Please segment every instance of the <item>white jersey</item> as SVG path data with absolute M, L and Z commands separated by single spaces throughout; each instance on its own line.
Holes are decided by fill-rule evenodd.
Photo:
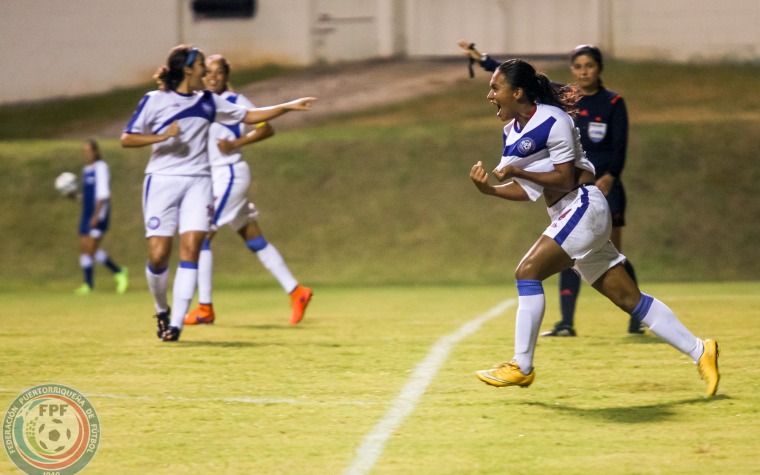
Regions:
M 229 154 L 225 154 L 220 151 L 217 144 L 218 140 L 225 140 L 232 141 L 242 137 L 245 133 L 245 124 L 241 123 L 234 125 L 227 125 L 219 123 L 212 123 L 209 129 L 208 154 L 210 162 L 213 167 L 229 165 L 242 161 L 242 151 L 239 149 L 234 150 Z M 235 94 L 229 91 L 225 91 L 218 96 L 231 103 L 250 109 L 256 107 L 246 97 L 240 94 Z
M 200 91 L 187 95 L 181 94 L 174 91 L 152 91 L 145 95 L 139 104 L 125 130 L 126 133 L 157 134 L 164 132 L 173 121 L 179 121 L 180 135 L 152 145 L 151 158 L 146 168 L 146 174 L 197 176 L 206 176 L 211 175 L 207 150 L 209 124 L 219 122 L 230 125 L 239 124 L 245 117 L 247 109 L 234 104 L 209 91 Z
M 90 186 L 93 187 L 93 192 L 90 193 L 96 202 L 110 199 L 110 173 L 108 164 L 102 160 L 96 160 L 95 162 L 84 166 L 82 174 L 83 188 Z
M 594 166 L 587 158 L 581 146 L 579 132 L 570 116 L 558 107 L 538 104 L 535 113 L 521 131 L 515 119 L 504 127 L 504 148 L 501 161 L 497 169 L 501 169 L 508 164 L 529 172 L 549 172 L 554 169 L 554 165 L 574 161 L 576 167 L 594 173 Z M 543 187 L 531 181 L 519 178 L 513 179 L 523 188 L 532 201 L 536 201 L 543 193 Z

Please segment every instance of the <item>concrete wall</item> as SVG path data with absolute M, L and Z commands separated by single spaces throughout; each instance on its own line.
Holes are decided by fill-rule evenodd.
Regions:
M 661 59 L 674 61 L 757 60 L 760 56 L 760 0 L 545 0 L 259 0 L 256 17 L 247 19 L 200 19 L 191 10 L 192 0 L 0 0 L 0 57 L 6 73 L 0 76 L 0 104 L 98 92 L 149 82 L 154 71 L 163 64 L 170 49 L 178 43 L 193 43 L 208 53 L 223 52 L 236 67 L 254 66 L 269 62 L 302 65 L 394 56 L 427 57 L 460 55 L 454 41 L 462 37 L 476 42 L 481 50 L 499 55 L 563 54 L 579 43 L 596 43 L 608 56 L 626 59 Z

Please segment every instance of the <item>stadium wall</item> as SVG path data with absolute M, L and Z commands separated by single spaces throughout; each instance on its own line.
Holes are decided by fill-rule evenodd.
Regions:
M 223 52 L 237 68 L 270 63 L 308 65 L 374 58 L 405 57 L 447 57 L 460 55 L 454 41 L 462 37 L 478 42 L 479 49 L 499 55 L 562 55 L 578 43 L 597 43 L 609 56 L 621 59 L 681 61 L 756 61 L 760 56 L 760 31 L 755 24 L 760 15 L 760 3 L 756 0 L 727 0 L 721 3 L 708 0 L 499 0 L 419 0 L 258 0 L 253 18 L 213 19 L 193 13 L 193 0 L 1 0 L 0 5 L 1 56 L 7 72 L 0 78 L 0 104 L 101 92 L 147 83 L 157 67 L 163 64 L 170 48 L 179 43 L 193 43 L 208 52 Z

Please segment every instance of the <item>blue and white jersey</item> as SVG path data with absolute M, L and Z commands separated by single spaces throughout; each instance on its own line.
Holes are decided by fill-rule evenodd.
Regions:
M 197 176 L 206 176 L 211 175 L 207 150 L 209 124 L 219 122 L 230 125 L 239 124 L 245 117 L 247 109 L 234 104 L 209 91 L 200 91 L 187 95 L 181 94 L 174 91 L 152 91 L 144 96 L 125 129 L 125 133 L 152 134 L 159 134 L 164 132 L 172 122 L 179 121 L 180 135 L 152 145 L 151 158 L 146 168 L 146 174 Z
M 101 160 L 98 160 L 93 163 L 87 165 L 83 168 L 82 179 L 82 212 L 83 216 L 91 217 L 95 209 L 97 201 L 106 201 L 110 199 L 110 172 L 107 163 Z M 108 205 L 101 207 L 101 214 L 100 219 L 103 219 L 107 213 Z
M 594 166 L 587 158 L 580 142 L 580 135 L 570 116 L 558 107 L 538 104 L 535 113 L 522 130 L 514 119 L 505 126 L 503 134 L 504 147 L 501 161 L 497 169 L 501 169 L 508 164 L 529 172 L 549 172 L 554 169 L 554 165 L 574 161 L 576 167 L 594 173 Z M 513 178 L 524 189 L 531 200 L 536 201 L 543 193 L 543 187 L 525 179 Z
M 87 165 L 83 168 L 82 179 L 82 212 L 79 225 L 79 235 L 90 235 L 94 237 L 101 237 L 108 229 L 110 217 L 110 174 L 108 164 L 101 160 L 98 160 L 93 163 Z M 98 224 L 93 228 L 90 225 L 98 201 L 103 201 L 97 217 Z
M 229 154 L 223 154 L 219 149 L 217 143 L 220 140 L 225 140 L 232 141 L 242 137 L 245 133 L 245 124 L 241 123 L 234 125 L 228 125 L 216 122 L 211 124 L 209 129 L 208 152 L 209 159 L 212 166 L 224 166 L 236 163 L 242 160 L 242 151 L 239 149 L 233 151 Z M 250 109 L 255 107 L 253 103 L 244 96 L 240 94 L 235 94 L 229 91 L 225 91 L 218 96 L 231 103 Z

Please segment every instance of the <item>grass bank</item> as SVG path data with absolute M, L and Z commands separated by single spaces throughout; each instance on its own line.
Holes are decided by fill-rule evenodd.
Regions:
M 548 222 L 542 204 L 508 203 L 479 195 L 468 179 L 469 167 L 478 159 L 491 166 L 499 162 L 501 126 L 485 99 L 486 81 L 474 81 L 459 88 L 417 100 L 319 121 L 308 127 L 282 132 L 276 138 L 245 149 L 255 177 L 251 195 L 262 213 L 260 222 L 267 238 L 278 247 L 296 276 L 310 284 L 329 285 L 511 283 L 514 266 Z M 604 72 L 608 84 L 627 99 L 631 123 L 629 158 L 624 177 L 629 199 L 628 225 L 624 234 L 624 251 L 634 263 L 641 281 L 754 280 L 760 252 L 754 243 L 760 232 L 760 205 L 753 192 L 760 175 L 756 160 L 756 138 L 760 129 L 760 99 L 754 94 L 758 67 L 735 65 L 703 66 L 611 63 Z M 34 286 L 70 286 L 78 283 L 76 232 L 78 205 L 57 197 L 51 183 L 58 172 L 81 170 L 80 141 L 42 139 L 50 130 L 63 127 L 88 129 L 98 118 L 75 112 L 80 103 L 73 101 L 65 117 L 47 109 L 35 117 L 37 127 L 31 138 L 0 141 L 0 171 L 6 184 L 0 189 L 0 226 L 7 231 L 0 253 L 0 287 L 7 289 Z M 123 150 L 115 140 L 101 143 L 113 176 L 113 226 L 104 243 L 114 258 L 141 274 L 145 256 L 140 200 L 142 177 L 148 150 Z M 239 238 L 226 230 L 215 241 L 218 283 L 231 286 L 275 285 L 271 277 L 239 242 Z M 122 116 L 136 104 L 100 98 Z M 29 130 L 23 113 L 9 119 L 22 130 Z M 551 76 L 566 81 L 564 70 L 550 71 Z

